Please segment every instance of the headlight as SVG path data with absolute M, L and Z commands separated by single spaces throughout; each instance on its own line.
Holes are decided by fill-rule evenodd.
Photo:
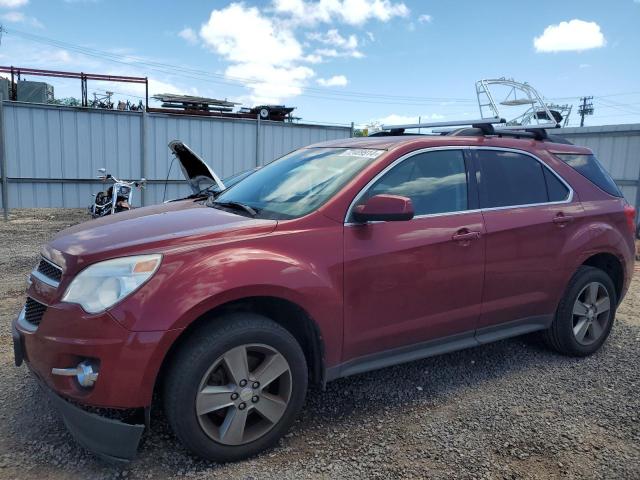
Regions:
M 97 313 L 105 310 L 132 293 L 147 281 L 155 273 L 161 262 L 161 255 L 157 254 L 117 258 L 97 263 L 86 268 L 77 275 L 67 289 L 62 299 L 64 302 L 80 304 L 87 313 Z

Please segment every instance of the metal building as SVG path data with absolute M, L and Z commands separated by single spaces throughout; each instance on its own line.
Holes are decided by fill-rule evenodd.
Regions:
M 636 211 L 640 209 L 640 124 L 625 124 L 601 126 L 565 128 L 552 131 L 566 138 L 575 144 L 590 148 L 608 171 L 619 186 L 628 202 L 636 207 Z

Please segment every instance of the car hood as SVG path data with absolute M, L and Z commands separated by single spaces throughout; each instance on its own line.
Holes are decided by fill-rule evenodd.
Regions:
M 50 243 L 43 248 L 43 254 L 66 270 L 77 270 L 90 263 L 119 256 L 156 252 L 167 252 L 175 249 L 196 248 L 200 246 L 265 235 L 273 231 L 278 223 L 273 220 L 253 219 L 219 209 L 205 206 L 201 201 L 186 200 L 171 203 L 139 208 L 85 222 L 66 229 L 57 234 Z
M 189 146 L 178 140 L 175 140 L 169 143 L 169 148 L 179 161 L 180 167 L 187 182 L 194 193 L 198 193 L 215 185 L 217 191 L 221 191 L 225 189 L 225 185 L 215 173 Z

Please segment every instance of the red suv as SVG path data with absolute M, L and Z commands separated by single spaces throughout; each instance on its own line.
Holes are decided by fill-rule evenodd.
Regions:
M 32 273 L 26 305 L 13 325 L 16 364 L 24 360 L 58 407 L 71 433 L 87 448 L 109 459 L 126 460 L 134 456 L 155 394 L 162 400 L 166 416 L 177 437 L 196 455 L 221 462 L 244 458 L 273 445 L 286 432 L 302 407 L 309 382 L 323 383 L 342 377 L 540 330 L 549 345 L 561 353 L 578 357 L 599 350 L 612 328 L 616 308 L 626 292 L 633 272 L 635 213 L 589 149 L 553 141 L 538 131 L 485 134 L 477 129 L 464 129 L 443 136 L 407 136 L 398 131 L 384 136 L 331 141 L 294 151 L 221 191 L 201 187 L 204 179 L 216 177 L 186 146 L 182 166 L 195 192 L 185 200 L 141 208 L 77 225 L 58 234 L 42 251 L 41 260 Z

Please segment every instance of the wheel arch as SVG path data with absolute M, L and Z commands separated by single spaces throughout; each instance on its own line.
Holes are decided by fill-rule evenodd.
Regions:
M 159 392 L 167 369 L 175 355 L 188 338 L 196 332 L 203 325 L 218 321 L 224 314 L 234 312 L 249 312 L 263 315 L 286 329 L 299 343 L 303 351 L 308 365 L 310 382 L 324 384 L 326 367 L 324 341 L 318 324 L 302 307 L 290 300 L 275 296 L 250 296 L 229 301 L 216 306 L 198 317 L 185 328 L 168 349 L 158 369 L 154 386 L 154 392 Z
M 622 262 L 617 256 L 612 253 L 606 252 L 601 252 L 593 254 L 583 261 L 582 265 L 595 267 L 605 272 L 611 279 L 616 290 L 616 299 L 619 304 L 624 294 L 624 268 Z

